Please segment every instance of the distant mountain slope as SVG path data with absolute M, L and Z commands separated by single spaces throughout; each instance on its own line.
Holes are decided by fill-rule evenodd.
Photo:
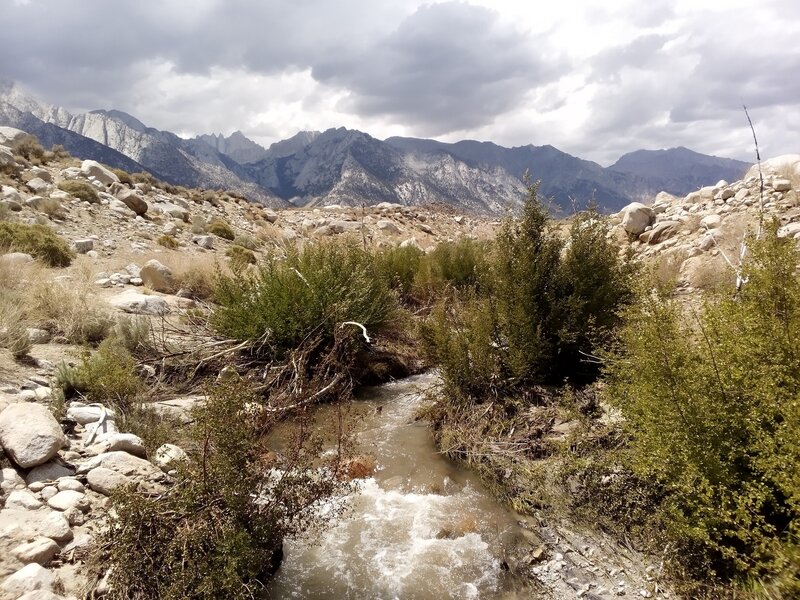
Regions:
M 751 163 L 701 154 L 684 147 L 678 147 L 665 150 L 640 150 L 623 155 L 616 163 L 610 166 L 608 170 L 635 176 L 648 182 L 651 187 L 655 187 L 678 196 L 682 196 L 705 185 L 713 184 L 720 180 L 735 181 L 742 178 Z
M 113 167 L 130 172 L 149 171 L 145 167 L 121 153 L 105 145 L 81 135 L 49 123 L 45 123 L 30 113 L 25 113 L 4 102 L 0 102 L 0 123 L 20 129 L 36 136 L 44 147 L 48 148 L 57 144 L 61 145 L 74 156 L 98 161 Z M 164 179 L 159 173 L 151 171 L 157 177 Z
M 46 144 L 61 143 L 77 156 L 91 158 L 130 170 L 146 170 L 172 184 L 229 190 L 270 206 L 338 204 L 349 205 L 371 205 L 387 201 L 407 205 L 444 202 L 463 210 L 500 214 L 520 207 L 526 194 L 522 176 L 527 170 L 533 179 L 541 179 L 540 193 L 553 200 L 556 210 L 568 212 L 594 201 L 606 212 L 616 211 L 633 200 L 647 200 L 663 189 L 679 196 L 722 179 L 736 180 L 748 165 L 738 161 L 703 155 L 684 148 L 656 151 L 638 151 L 623 156 L 610 168 L 570 155 L 550 145 L 507 148 L 493 143 L 467 140 L 453 143 L 397 136 L 381 141 L 363 132 L 343 128 L 301 132 L 266 149 L 238 131 L 227 137 L 213 134 L 184 139 L 170 132 L 151 128 L 129 114 L 115 110 L 99 110 L 73 115 L 64 108 L 40 102 L 14 83 L 0 82 L 0 125 L 10 125 L 36 134 Z
M 75 115 L 63 108 L 41 102 L 26 93 L 15 84 L 0 84 L 0 103 L 17 110 L 6 109 L 0 116 L 2 124 L 16 127 L 40 135 L 30 129 L 36 123 L 24 115 L 29 115 L 39 121 L 97 142 L 126 156 L 137 164 L 136 170 L 147 170 L 166 182 L 183 186 L 228 190 L 242 194 L 255 201 L 277 207 L 287 205 L 267 190 L 246 179 L 240 164 L 221 154 L 207 144 L 197 140 L 185 140 L 172 133 L 148 127 L 131 115 L 117 110 L 98 110 Z M 77 157 L 89 157 L 71 149 Z
M 492 143 L 467 140 L 450 144 L 424 139 L 393 137 L 385 141 L 394 147 L 420 155 L 447 154 L 476 168 L 500 168 L 517 178 L 521 179 L 526 170 L 534 180 L 541 179 L 540 192 L 563 210 L 570 211 L 574 202 L 582 207 L 593 198 L 604 210 L 615 211 L 630 202 L 630 196 L 626 194 L 618 176 L 609 173 L 596 163 L 577 158 L 550 146 L 527 146 L 507 148 Z
M 254 179 L 281 197 L 298 204 L 333 203 L 355 205 L 366 200 L 368 204 L 386 201 L 409 205 L 433 202 L 444 202 L 477 212 L 499 212 L 520 207 L 525 191 L 520 181 L 501 169 L 483 169 L 472 167 L 451 157 L 439 156 L 421 159 L 359 131 L 337 128 L 314 135 L 305 135 L 303 140 L 293 139 L 292 144 L 299 145 L 308 140 L 301 148 L 290 154 L 285 154 L 291 147 L 270 148 L 268 158 L 248 166 Z

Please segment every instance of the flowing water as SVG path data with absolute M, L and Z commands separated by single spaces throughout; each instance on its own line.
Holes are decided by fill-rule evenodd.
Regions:
M 329 529 L 312 540 L 285 540 L 285 558 L 268 589 L 269 599 L 447 599 L 532 597 L 513 582 L 504 567 L 504 556 L 522 540 L 514 514 L 496 502 L 473 473 L 459 467 L 437 452 L 426 424 L 413 418 L 422 400 L 420 392 L 435 381 L 431 375 L 423 375 L 362 391 L 354 409 L 362 416 L 357 439 L 360 451 L 372 453 L 379 461 L 375 476 L 361 481 L 360 492 L 347 499 L 350 510 Z M 332 408 L 322 407 L 321 419 Z

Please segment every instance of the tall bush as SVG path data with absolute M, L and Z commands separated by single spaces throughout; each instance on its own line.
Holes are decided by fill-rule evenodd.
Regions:
M 751 243 L 752 256 L 746 268 L 746 285 L 734 299 L 733 294 L 709 300 L 700 310 L 684 310 L 675 301 L 648 294 L 628 312 L 628 324 L 621 330 L 619 351 L 607 362 L 608 398 L 622 409 L 632 440 L 627 457 L 634 472 L 665 491 L 660 513 L 670 540 L 678 545 L 682 565 L 704 579 L 714 574 L 724 579 L 770 578 L 794 569 L 795 582 L 800 580 L 796 558 L 800 508 L 800 280 L 795 270 L 800 257 L 792 242 L 778 238 L 774 226 L 763 240 Z

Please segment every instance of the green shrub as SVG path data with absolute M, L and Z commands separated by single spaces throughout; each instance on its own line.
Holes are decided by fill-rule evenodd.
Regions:
M 329 340 L 343 321 L 355 321 L 362 324 L 373 334 L 386 324 L 396 309 L 394 298 L 384 280 L 378 276 L 372 255 L 353 243 L 326 243 L 307 247 L 302 251 L 292 248 L 285 259 L 269 256 L 263 260 L 255 273 L 245 273 L 229 276 L 219 273 L 214 296 L 219 305 L 212 318 L 213 325 L 223 334 L 237 339 L 263 340 L 280 352 L 290 349 L 310 335 L 315 333 Z
M 233 230 L 227 222 L 216 217 L 209 222 L 206 228 L 207 232 L 227 240 L 234 240 L 235 234 Z
M 284 452 L 285 460 L 268 454 L 261 441 L 266 424 L 250 408 L 261 400 L 238 381 L 215 384 L 204 407 L 196 412 L 197 423 L 192 432 L 195 447 L 202 448 L 177 475 L 175 485 L 158 499 L 124 489 L 112 498 L 114 513 L 98 547 L 107 549 L 108 554 L 96 557 L 104 570 L 110 565 L 110 599 L 132 598 L 174 600 L 187 598 L 212 600 L 219 598 L 242 599 L 259 597 L 263 584 L 275 569 L 283 537 L 325 524 L 338 510 L 329 515 L 319 510 L 320 503 L 349 489 L 337 475 L 339 456 L 320 461 L 312 443 L 306 444 L 308 428 L 289 438 L 294 441 Z
M 81 363 L 71 371 L 64 369 L 57 382 L 68 398 L 78 394 L 84 396 L 88 402 L 96 402 L 110 405 L 124 413 L 132 404 L 136 395 L 141 389 L 141 382 L 134 372 L 136 364 L 132 356 L 119 341 L 113 338 L 108 338 L 102 342 L 95 353 L 91 354 L 87 351 L 82 358 Z
M 576 218 L 566 243 L 549 228 L 549 217 L 536 195 L 538 188 L 533 185 L 521 219 L 507 222 L 496 240 L 492 256 L 484 267 L 478 268 L 480 254 L 475 247 L 464 243 L 460 252 L 448 247 L 436 263 L 441 278 L 465 285 L 474 284 L 477 270 L 487 273 L 479 282 L 478 296 L 468 295 L 463 302 L 453 302 L 448 295 L 442 302 L 448 306 L 441 307 L 422 329 L 429 356 L 442 366 L 443 377 L 451 384 L 451 396 L 481 400 L 484 393 L 513 396 L 531 385 L 561 383 L 567 378 L 574 382 L 590 381 L 598 375 L 597 364 L 588 364 L 585 357 L 609 341 L 609 336 L 619 322 L 618 311 L 632 299 L 633 268 L 630 262 L 619 257 L 617 248 L 607 237 L 607 223 L 591 211 Z M 492 382 L 484 391 L 475 382 Z M 486 373 L 475 372 L 480 366 L 489 369 Z M 451 328 L 450 322 L 462 325 Z
M 412 246 L 402 247 L 397 246 L 379 251 L 375 256 L 377 273 L 386 280 L 391 289 L 396 290 L 405 301 L 412 298 L 412 288 L 418 273 L 424 252 L 418 248 Z
M 36 164 L 40 164 L 43 160 L 46 152 L 39 142 L 38 138 L 32 135 L 25 135 L 17 139 L 12 145 L 12 151 L 16 154 Z
M 448 242 L 440 244 L 421 259 L 419 269 L 414 282 L 414 287 L 418 296 L 427 299 L 431 299 L 440 296 L 445 287 L 450 286 L 461 289 L 474 286 L 479 283 L 479 273 L 484 270 L 488 250 L 486 246 L 468 238 L 461 238 L 454 242 Z
M 160 245 L 168 249 L 174 249 L 179 248 L 180 244 L 177 239 L 172 236 L 166 234 L 162 234 L 157 238 L 156 242 Z
M 235 244 L 226 250 L 225 254 L 231 261 L 231 266 L 233 270 L 237 272 L 242 270 L 248 265 L 258 263 L 255 254 L 251 251 Z
M 607 361 L 607 398 L 622 409 L 632 441 L 627 456 L 629 466 L 638 476 L 665 491 L 658 515 L 668 539 L 677 549 L 681 567 L 702 580 L 772 579 L 799 576 L 796 542 L 800 527 L 800 359 L 797 342 L 800 335 L 800 281 L 795 270 L 800 256 L 791 241 L 778 239 L 774 225 L 764 240 L 751 243 L 751 258 L 745 273 L 747 281 L 740 294 L 708 300 L 702 310 L 684 312 L 676 302 L 647 293 L 627 312 L 628 324 L 621 330 L 619 351 Z
M 114 340 L 134 356 L 143 357 L 156 355 L 157 351 L 156 337 L 150 319 L 145 316 L 121 316 L 117 321 L 113 329 Z
M 56 235 L 50 228 L 42 225 L 28 225 L 2 221 L 0 225 L 0 252 L 16 251 L 30 254 L 51 267 L 62 267 L 69 266 L 74 257 L 74 253 L 65 240 Z
M 96 189 L 92 185 L 87 182 L 78 180 L 67 180 L 59 183 L 58 185 L 59 189 L 68 193 L 79 200 L 94 204 L 100 203 L 100 199 Z

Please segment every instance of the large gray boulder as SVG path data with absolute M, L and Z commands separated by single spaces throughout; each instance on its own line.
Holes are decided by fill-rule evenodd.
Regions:
M 0 129 L 0 146 L 10 146 L 19 139 L 20 139 L 28 135 L 25 131 L 15 128 L 6 126 L 2 126 Z
M 155 291 L 169 293 L 175 290 L 176 282 L 173 274 L 171 270 L 157 260 L 151 259 L 141 268 L 139 276 L 142 280 L 144 285 Z
M 114 183 L 119 183 L 119 179 L 116 174 L 96 161 L 90 160 L 84 160 L 81 165 L 81 174 L 88 178 L 92 177 L 104 184 L 108 185 Z
M 25 403 L 10 405 L 0 413 L 0 443 L 8 456 L 14 463 L 23 468 L 29 468 L 48 462 L 66 442 L 64 435 L 59 424 L 46 407 L 37 404 Z
M 13 154 L 10 149 L 4 146 L 0 146 L 0 168 L 6 168 L 11 169 L 15 168 L 17 164 Z
M 622 225 L 626 232 L 637 236 L 644 232 L 647 227 L 653 223 L 655 216 L 653 210 L 649 207 L 637 202 L 633 202 L 625 207 L 622 211 Z
M 144 215 L 148 209 L 148 204 L 134 191 L 126 188 L 119 191 L 116 195 L 117 199 L 124 203 L 126 206 L 138 215 Z

